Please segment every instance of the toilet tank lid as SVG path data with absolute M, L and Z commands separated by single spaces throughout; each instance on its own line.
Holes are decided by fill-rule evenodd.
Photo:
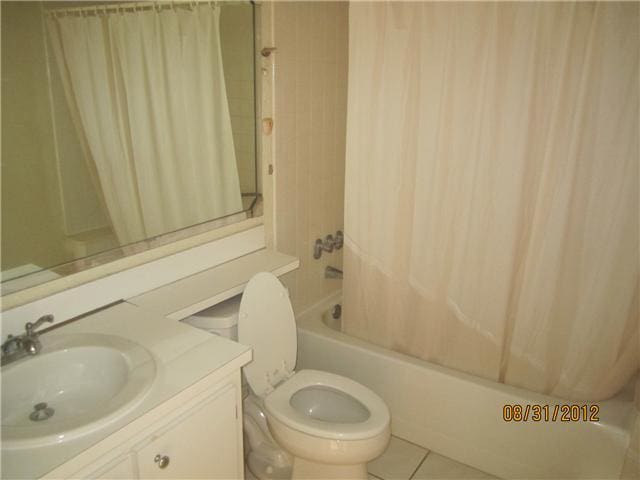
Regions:
M 226 300 L 211 307 L 196 313 L 184 321 L 193 326 L 206 329 L 215 328 L 230 328 L 237 325 L 239 308 L 242 295 L 237 295 Z

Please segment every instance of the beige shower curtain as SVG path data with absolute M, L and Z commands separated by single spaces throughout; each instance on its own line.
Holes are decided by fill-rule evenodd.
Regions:
M 346 239 L 344 300 L 346 332 L 403 353 L 502 382 L 571 399 L 598 400 L 614 395 L 639 367 L 638 267 L 639 173 L 639 5 L 635 3 L 350 3 L 350 41 L 345 220 Z
M 197 5 L 186 4 L 163 8 L 150 4 L 153 8 L 131 8 L 108 11 L 99 6 L 81 13 L 56 13 L 48 15 L 47 24 L 54 53 L 71 109 L 76 115 L 95 167 L 109 215 L 121 244 L 133 242 L 238 212 L 243 209 L 222 62 L 219 28 L 220 7 L 207 4 Z

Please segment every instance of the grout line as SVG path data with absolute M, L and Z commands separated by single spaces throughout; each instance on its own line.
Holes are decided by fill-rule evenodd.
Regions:
M 399 436 L 395 435 L 392 434 L 391 436 L 408 443 L 428 452 L 430 452 L 430 449 L 423 447 L 423 446 Z
M 409 478 L 409 480 L 413 479 L 415 475 L 420 468 L 423 464 L 431 452 L 432 451 L 428 450 L 427 451 L 423 458 L 419 463 Z
M 430 450 L 423 447 L 417 444 L 403 438 L 395 435 L 391 435 L 391 437 L 402 441 L 410 444 L 424 451 L 423 457 L 419 462 L 407 480 L 411 480 L 420 468 L 428 456 L 431 452 Z M 391 480 L 389 479 L 385 479 L 371 473 L 367 470 L 367 474 L 371 477 L 378 480 Z

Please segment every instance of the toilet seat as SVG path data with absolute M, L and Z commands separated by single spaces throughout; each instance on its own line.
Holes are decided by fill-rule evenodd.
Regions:
M 273 391 L 276 386 L 291 376 L 296 362 L 297 346 L 297 333 L 294 314 L 286 289 L 274 275 L 268 272 L 261 272 L 252 277 L 245 288 L 239 307 L 238 334 L 239 342 L 253 348 L 253 361 L 243 368 L 246 379 L 255 394 L 263 397 Z
M 328 439 L 339 440 L 360 440 L 370 438 L 380 434 L 388 427 L 390 419 L 389 411 L 383 400 L 376 394 L 366 387 L 348 378 L 322 371 L 312 370 L 301 370 L 280 385 L 264 399 L 265 407 L 268 413 L 290 428 L 312 436 Z M 308 387 L 324 387 L 341 392 L 368 409 L 369 415 L 366 420 L 359 422 L 335 422 L 320 420 L 310 416 L 293 407 L 291 401 L 294 394 Z

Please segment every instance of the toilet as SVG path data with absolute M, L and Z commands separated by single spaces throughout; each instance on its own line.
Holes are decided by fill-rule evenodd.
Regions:
M 254 463 L 261 464 L 260 468 L 252 468 L 251 453 L 247 464 L 257 478 L 281 478 L 282 472 L 294 479 L 304 478 L 331 479 L 367 479 L 366 464 L 384 452 L 390 438 L 390 414 L 385 402 L 371 390 L 348 378 L 322 371 L 312 370 L 295 371 L 297 347 L 297 334 L 293 311 L 286 289 L 273 274 L 265 272 L 256 274 L 247 284 L 240 303 L 238 325 L 238 341 L 253 348 L 253 361 L 242 369 L 252 393 L 245 402 L 245 433 L 252 447 L 262 449 L 263 455 L 253 458 Z

